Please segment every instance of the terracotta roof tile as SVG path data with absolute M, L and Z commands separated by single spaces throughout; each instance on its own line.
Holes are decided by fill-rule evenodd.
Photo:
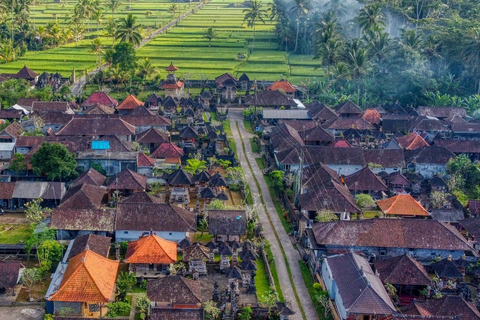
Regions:
M 50 226 L 60 230 L 91 231 L 103 231 L 114 232 L 115 210 L 97 209 L 63 209 L 58 207 L 52 210 Z
M 123 203 L 162 203 L 162 199 L 158 197 L 152 195 L 147 192 L 142 191 L 140 192 L 136 192 L 132 195 L 128 197 L 121 200 L 120 202 Z
M 147 264 L 169 264 L 177 262 L 177 243 L 163 239 L 155 234 L 150 234 L 128 244 L 125 260 L 126 263 Z
M 45 111 L 54 112 L 65 112 L 69 109 L 68 102 L 60 101 L 34 101 L 32 105 L 32 112 L 47 112 Z
M 139 174 L 129 169 L 125 169 L 116 175 L 111 177 L 107 185 L 107 189 L 112 190 L 142 190 L 146 189 L 147 177 Z
M 14 122 L 9 125 L 1 132 L 0 131 L 0 135 L 2 135 L 2 133 L 6 133 L 13 137 L 13 138 L 17 138 L 25 131 L 20 125 L 18 122 Z
M 423 265 L 409 256 L 407 255 L 400 256 L 384 260 L 381 260 L 374 262 L 375 269 L 379 274 L 380 278 L 385 285 L 387 283 L 395 285 L 407 285 L 418 286 L 416 285 L 426 286 L 431 285 L 432 281 L 429 276 Z
M 151 128 L 147 130 L 140 133 L 136 135 L 136 142 L 146 144 L 155 143 L 159 144 L 165 142 L 169 142 L 169 134 L 158 130 L 154 128 Z
M 88 107 L 96 105 L 103 105 L 111 107 L 116 107 L 118 104 L 117 100 L 114 99 L 107 95 L 106 93 L 102 92 L 94 92 L 82 103 L 82 107 Z
M 382 211 L 387 215 L 413 216 L 430 216 L 427 210 L 409 194 L 399 194 L 395 196 L 384 200 L 380 200 L 376 202 Z
M 119 110 L 132 110 L 136 109 L 136 108 L 144 105 L 144 103 L 137 99 L 134 95 L 131 94 L 117 106 L 118 111 Z
M 413 132 L 408 135 L 398 138 L 396 138 L 396 140 L 402 148 L 406 149 L 407 150 L 414 150 L 423 147 L 429 146 L 429 145 L 418 133 L 414 132 Z
M 68 260 L 74 257 L 84 251 L 88 249 L 104 257 L 108 257 L 109 252 L 110 250 L 110 246 L 112 238 L 94 234 L 85 234 L 87 235 L 77 236 L 74 240 L 74 242 L 70 251 L 68 258 Z
M 153 167 L 155 164 L 155 160 L 152 158 L 146 155 L 142 152 L 139 152 L 137 155 L 137 167 Z
M 178 70 L 178 68 L 171 63 L 167 68 L 164 69 L 167 71 L 172 72 Z
M 381 120 L 381 116 L 379 112 L 375 109 L 366 109 L 362 116 L 362 118 L 371 124 L 374 125 L 380 124 Z
M 0 199 L 12 199 L 12 197 L 14 190 L 15 186 L 15 182 L 0 182 Z
M 101 174 L 96 170 L 94 168 L 90 168 L 86 171 L 85 171 L 78 176 L 72 183 L 72 187 L 79 184 L 90 184 L 95 186 L 99 186 L 103 185 L 106 179 L 106 177 Z
M 350 175 L 345 177 L 345 182 L 350 191 L 355 191 L 388 191 L 388 187 L 385 184 L 382 179 L 373 173 L 368 167 L 364 167 L 364 168 Z
M 99 209 L 101 206 L 103 198 L 105 194 L 105 188 L 96 186 L 89 184 L 77 184 L 69 189 L 65 195 L 61 203 L 58 207 L 62 209 Z
M 113 301 L 116 276 L 118 271 L 119 261 L 110 260 L 90 250 L 87 250 L 70 259 L 58 291 L 49 297 L 48 300 L 53 301 L 78 302 L 108 302 Z
M 151 157 L 156 158 L 179 158 L 183 156 L 183 150 L 172 143 L 170 142 L 163 142 L 151 155 Z
M 196 305 L 202 303 L 202 287 L 200 281 L 196 280 L 192 280 L 178 275 L 174 275 L 156 279 L 149 281 L 147 287 L 147 295 L 152 302 L 166 302 L 181 305 Z
M 184 85 L 182 81 L 178 81 L 175 83 L 166 83 L 162 85 L 162 89 L 179 89 L 183 87 Z
M 296 91 L 296 90 L 291 83 L 286 80 L 281 80 L 279 81 L 275 81 L 273 84 L 266 88 L 266 90 L 277 90 L 279 89 L 286 93 L 295 93 Z

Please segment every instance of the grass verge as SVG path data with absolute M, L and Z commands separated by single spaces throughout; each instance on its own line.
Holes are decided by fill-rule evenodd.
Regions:
M 245 128 L 248 133 L 254 134 L 254 132 L 250 121 L 246 120 L 244 120 L 244 124 Z
M 284 301 L 284 297 L 281 288 L 280 284 L 277 270 L 275 266 L 274 258 L 273 253 L 271 249 L 271 244 L 267 242 L 265 245 L 265 251 L 272 275 L 273 279 L 274 279 L 276 291 L 278 292 L 279 298 L 280 301 Z
M 268 175 L 264 175 L 264 177 L 265 181 L 268 186 L 271 198 L 272 198 L 276 210 L 282 224 L 284 228 L 288 235 L 293 229 L 293 224 L 288 221 L 284 214 L 285 211 L 281 203 L 280 198 L 279 200 L 276 192 L 273 186 L 273 184 L 269 176 Z
M 252 147 L 252 152 L 256 153 L 260 153 L 261 149 L 256 140 L 256 138 L 250 138 L 250 140 Z
M 264 162 L 262 158 L 255 158 L 255 160 L 257 163 L 257 164 L 261 170 L 265 169 L 266 167 Z
M 280 244 L 280 248 L 286 267 L 288 275 L 292 288 L 293 292 L 301 313 L 304 320 L 307 320 L 307 318 L 297 291 L 295 287 L 293 278 L 290 266 L 284 249 L 281 243 L 280 239 L 273 226 L 273 223 L 270 216 L 267 213 L 267 217 L 269 220 L 270 225 L 271 225 L 278 243 Z M 259 183 L 256 177 L 253 172 L 251 165 L 246 155 L 246 150 L 245 145 L 243 142 L 241 133 L 238 127 L 238 123 L 236 123 L 237 130 L 239 134 L 240 139 L 242 142 L 242 147 L 245 157 L 247 164 L 252 172 L 253 177 L 258 190 L 261 190 Z M 261 191 L 259 194 L 261 202 L 266 212 L 267 212 L 266 206 Z
M 257 259 L 257 269 L 255 279 L 255 285 L 256 287 L 258 300 L 262 303 L 264 302 L 263 300 L 263 296 L 269 291 L 270 287 L 270 286 L 266 269 L 266 267 L 262 258 Z
M 0 224 L 0 244 L 12 244 L 25 243 L 30 237 L 32 233 L 32 227 L 27 224 Z
M 318 315 L 320 319 L 324 319 L 324 314 L 322 309 L 321 311 L 321 306 L 317 305 L 315 302 L 314 296 L 316 295 L 315 288 L 314 290 L 313 284 L 315 283 L 308 267 L 303 261 L 299 260 L 298 262 L 300 267 L 301 273 L 306 287 L 313 304 Z

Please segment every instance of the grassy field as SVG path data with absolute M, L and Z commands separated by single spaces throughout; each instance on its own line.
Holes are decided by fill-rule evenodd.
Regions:
M 322 70 L 314 70 L 314 66 L 318 63 L 312 60 L 313 56 L 301 55 L 290 55 L 283 51 L 279 51 L 274 33 L 275 23 L 266 19 L 266 24 L 258 23 L 256 27 L 255 40 L 255 46 L 253 46 L 253 30 L 243 23 L 244 16 L 242 4 L 244 0 L 212 0 L 200 10 L 179 23 L 178 27 L 165 34 L 158 36 L 138 52 L 139 57 L 149 57 L 159 69 L 167 66 L 172 62 L 180 69 L 176 73 L 181 77 L 189 79 L 212 79 L 226 72 L 238 77 L 245 71 L 251 79 L 264 80 L 277 80 L 285 77 L 297 84 L 301 84 L 307 78 L 314 76 L 322 76 Z M 210 47 L 203 35 L 207 27 L 213 27 L 218 36 L 212 40 Z M 261 3 L 265 6 L 272 1 L 268 0 Z M 242 54 L 246 57 L 240 60 L 237 54 Z M 166 73 L 162 69 L 160 73 Z
M 32 229 L 30 225 L 16 224 L 0 224 L 0 244 L 14 244 L 23 243 L 27 241 L 32 233 Z
M 131 13 L 137 18 L 137 22 L 142 25 L 142 34 L 146 36 L 170 21 L 175 17 L 167 10 L 173 1 L 167 0 L 138 0 L 134 2 L 123 1 L 114 14 L 105 6 L 106 1 L 101 0 L 101 8 L 104 14 L 100 24 L 92 20 L 85 21 L 85 30 L 84 39 L 77 44 L 73 43 L 42 51 L 29 51 L 20 60 L 0 65 L 0 72 L 15 73 L 25 65 L 38 73 L 46 72 L 53 73 L 57 72 L 66 77 L 71 76 L 74 67 L 78 75 L 86 69 L 90 71 L 95 68 L 95 57 L 92 51 L 92 40 L 98 36 L 101 40 L 105 48 L 112 45 L 112 37 L 106 37 L 105 28 L 110 18 L 117 20 Z M 68 27 L 73 9 L 76 2 L 63 2 L 55 3 L 48 1 L 30 7 L 30 16 L 36 27 L 45 26 L 51 22 L 58 22 L 60 27 Z M 179 11 L 175 14 L 183 13 L 193 7 L 197 3 L 178 3 Z

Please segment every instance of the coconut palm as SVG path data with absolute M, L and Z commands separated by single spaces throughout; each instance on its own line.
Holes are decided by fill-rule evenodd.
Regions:
M 112 37 L 112 45 L 116 44 L 115 43 L 115 39 L 118 28 L 117 22 L 110 18 L 108 23 L 106 27 L 106 31 L 105 35 L 111 37 Z
M 376 4 L 372 4 L 366 6 L 361 9 L 356 19 L 357 23 L 358 23 L 361 30 L 364 31 L 375 27 L 376 26 L 385 26 L 385 18 L 381 10 L 382 10 L 381 6 Z
M 324 6 L 329 12 L 333 13 L 336 17 L 341 18 L 343 18 L 346 14 L 347 12 L 344 4 L 342 3 L 345 1 L 341 0 L 331 0 L 324 5 Z
M 295 46 L 294 51 L 297 52 L 300 27 L 300 22 L 302 19 L 303 23 L 308 12 L 310 5 L 309 1 L 307 0 L 294 0 L 293 4 L 290 10 L 294 15 L 296 18 L 296 33 Z
M 465 38 L 463 46 L 464 47 L 463 51 L 463 55 L 465 60 L 466 65 L 470 68 L 472 74 L 477 75 L 477 77 L 480 72 L 480 29 L 474 29 L 471 34 L 467 35 Z M 477 79 L 478 88 L 477 93 L 480 94 L 480 81 Z
M 420 50 L 423 46 L 423 41 L 421 35 L 414 29 L 409 29 L 411 30 L 406 30 L 402 32 L 401 39 L 401 43 L 403 46 L 415 51 Z
M 253 28 L 253 40 L 252 51 L 253 51 L 255 43 L 255 29 L 257 21 L 262 21 L 260 22 L 265 23 L 264 19 L 267 15 L 266 10 L 262 8 L 262 2 L 258 0 L 253 0 L 248 8 L 244 9 L 243 12 L 245 14 L 243 22 L 247 21 L 247 26 L 251 28 Z
M 175 3 L 173 3 L 169 6 L 168 11 L 172 16 L 174 20 L 176 17 L 176 13 L 179 9 L 178 5 Z
M 73 29 L 75 45 L 77 46 L 78 44 L 78 40 L 81 39 L 84 30 L 83 29 L 83 19 L 81 11 L 79 7 L 75 6 L 73 10 L 72 16 L 70 17 L 71 23 L 72 26 L 73 24 Z M 39 29 L 41 28 L 40 26 Z
M 137 69 L 140 76 L 145 80 L 149 77 L 154 75 L 156 74 L 158 70 L 157 69 L 151 62 L 148 57 L 144 59 L 138 64 L 138 65 Z
M 100 29 L 100 26 L 102 22 L 104 17 L 103 12 L 101 9 L 98 9 L 94 11 L 91 16 L 91 19 L 96 21 L 97 23 L 97 33 Z
M 108 9 L 110 9 L 111 13 L 111 17 L 113 20 L 113 16 L 116 10 L 119 8 L 120 4 L 120 0 L 109 0 L 106 5 Z
M 209 43 L 209 47 L 211 47 L 211 40 L 217 37 L 218 35 L 218 33 L 212 28 L 214 27 L 208 27 L 204 33 L 203 36 L 204 38 L 208 39 Z
M 131 42 L 134 46 L 138 46 L 141 42 L 142 38 L 140 31 L 140 25 L 136 24 L 136 18 L 132 14 L 128 14 L 127 18 L 121 18 L 118 28 L 116 32 L 116 39 L 122 42 Z
M 93 48 L 92 47 L 92 52 L 94 53 L 96 60 L 96 64 L 98 67 L 101 63 L 101 54 L 103 54 L 104 53 L 103 46 L 101 42 L 100 38 L 96 37 L 92 42 Z

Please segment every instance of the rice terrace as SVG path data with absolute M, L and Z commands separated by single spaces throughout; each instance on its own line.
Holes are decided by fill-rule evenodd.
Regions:
M 302 55 L 280 51 L 275 32 L 275 20 L 270 20 L 265 14 L 264 23 L 257 22 L 255 28 L 255 41 L 253 45 L 253 29 L 244 22 L 245 10 L 249 1 L 233 0 L 211 0 L 182 20 L 172 25 L 168 31 L 158 35 L 137 51 L 137 58 L 149 58 L 153 66 L 158 67 L 159 74 L 163 79 L 166 75 L 164 68 L 172 62 L 179 67 L 178 77 L 182 78 L 195 79 L 213 79 L 219 75 L 226 72 L 238 77 L 245 72 L 251 79 L 275 81 L 284 78 L 296 84 L 300 84 L 310 77 L 322 75 L 323 70 L 314 68 L 319 62 L 312 59 L 313 55 Z M 29 21 L 36 29 L 36 39 L 42 39 L 48 35 L 54 40 L 39 51 L 29 50 L 14 59 L 5 59 L 6 63 L 0 64 L 0 73 L 14 73 L 25 65 L 38 72 L 59 73 L 64 77 L 71 77 L 74 68 L 77 76 L 93 70 L 103 61 L 102 53 L 114 43 L 111 29 L 113 22 L 132 14 L 141 28 L 141 35 L 145 38 L 186 12 L 197 6 L 198 2 L 182 3 L 165 0 L 139 0 L 135 1 L 117 1 L 118 5 L 112 9 L 110 1 L 100 1 L 100 8 L 92 8 L 93 12 L 88 19 L 81 22 L 83 29 L 76 34 L 75 9 L 76 3 L 72 1 L 39 2 L 29 8 Z M 209 41 L 203 36 L 208 28 L 213 28 L 214 38 Z M 263 1 L 262 6 L 266 9 L 270 1 Z

